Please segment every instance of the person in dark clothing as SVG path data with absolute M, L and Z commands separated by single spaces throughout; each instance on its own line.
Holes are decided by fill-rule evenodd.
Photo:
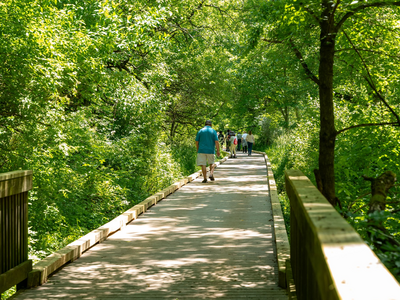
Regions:
M 247 153 L 247 151 L 248 145 L 246 140 L 247 134 L 245 130 L 244 133 L 242 135 L 242 145 L 243 153 Z
M 224 145 L 223 144 L 225 138 L 222 131 L 219 131 L 218 138 L 220 145 Z
M 243 134 L 239 133 L 237 135 L 237 140 L 238 142 L 237 147 L 237 151 L 241 151 L 242 135 Z
M 226 151 L 229 151 L 229 146 L 230 132 L 231 132 L 228 128 L 226 136 L 226 141 L 225 139 L 226 143 Z

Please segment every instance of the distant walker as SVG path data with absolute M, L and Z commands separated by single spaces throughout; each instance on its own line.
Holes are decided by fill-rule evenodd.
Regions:
M 215 148 L 217 148 L 217 156 L 220 156 L 220 148 L 217 133 L 214 129 L 211 128 L 212 124 L 211 120 L 207 120 L 204 127 L 198 132 L 196 136 L 197 158 L 197 165 L 202 167 L 203 180 L 202 183 L 207 183 L 207 168 L 206 170 L 207 161 L 210 166 L 210 175 L 209 177 L 211 181 L 215 181 L 213 174 L 215 167 L 214 160 L 215 162 Z

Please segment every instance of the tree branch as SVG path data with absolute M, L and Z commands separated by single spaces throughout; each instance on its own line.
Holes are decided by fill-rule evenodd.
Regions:
M 362 49 L 356 48 L 358 49 L 350 48 L 341 48 L 343 49 L 335 50 L 335 53 L 346 51 L 355 50 L 359 51 L 370 52 L 374 54 L 378 54 L 385 55 L 387 57 L 395 59 L 399 59 L 400 61 L 400 55 L 389 55 L 386 53 L 381 51 L 377 51 L 369 49 Z
M 355 213 L 360 210 L 364 208 L 370 204 L 368 203 L 360 207 L 351 213 Z
M 195 12 L 201 9 L 204 4 L 205 0 L 202 0 L 196 8 L 192 10 L 191 14 L 186 18 L 189 20 L 194 16 Z
M 306 73 L 307 76 L 319 86 L 319 80 L 312 72 L 309 68 L 303 57 L 301 53 L 296 47 L 291 39 L 289 41 L 290 45 L 296 56 L 299 60 Z M 262 40 L 270 43 L 277 44 L 281 44 L 284 42 L 282 41 L 276 40 L 260 39 Z
M 343 30 L 344 35 L 345 35 L 349 42 L 352 46 L 355 51 L 360 58 L 365 69 L 368 75 L 368 77 L 364 76 L 364 77 L 370 86 L 378 97 L 390 111 L 396 118 L 399 125 L 400 127 L 400 119 L 399 115 L 395 112 L 376 88 L 375 83 L 374 85 L 373 80 L 368 68 L 363 58 L 360 53 L 355 46 L 345 31 Z
M 211 115 L 211 119 L 217 116 L 222 108 L 223 108 L 226 103 L 226 99 L 225 102 L 224 100 L 218 109 L 217 109 L 216 113 L 212 116 Z
M 319 24 L 321 24 L 320 19 L 316 16 L 314 12 L 310 10 L 307 6 L 304 5 L 304 3 L 300 3 L 300 4 L 306 12 L 310 14 L 316 21 Z
M 394 6 L 400 6 L 400 1 L 391 2 L 389 1 L 386 1 L 382 2 L 368 3 L 360 5 L 346 13 L 342 18 L 337 24 L 335 27 L 336 31 L 337 33 L 346 20 L 358 12 L 367 8 L 375 7 Z
M 275 40 L 271 40 L 263 38 L 261 40 L 269 43 L 278 44 L 282 44 L 283 42 L 284 41 Z
M 334 18 L 336 12 L 338 7 L 339 7 L 341 0 L 337 0 L 336 4 L 335 4 L 332 12 L 330 18 L 331 20 L 329 21 L 332 21 L 332 18 Z M 332 22 L 330 22 L 331 23 L 332 25 Z
M 312 72 L 309 68 L 302 55 L 298 49 L 296 47 L 291 39 L 289 41 L 292 48 L 296 56 L 299 60 L 302 66 L 305 71 L 306 75 L 319 86 L 320 84 L 319 80 Z
M 357 201 L 357 200 L 361 199 L 366 196 L 370 194 L 371 194 L 371 192 L 367 192 L 357 197 L 356 200 L 355 200 L 348 205 L 348 210 L 350 210 L 350 209 Z
M 336 135 L 340 135 L 339 134 L 344 132 L 348 130 L 360 127 L 364 127 L 379 126 L 385 126 L 389 125 L 394 126 L 400 126 L 400 124 L 397 122 L 383 122 L 381 123 L 370 123 L 354 125 L 343 129 L 336 132 Z

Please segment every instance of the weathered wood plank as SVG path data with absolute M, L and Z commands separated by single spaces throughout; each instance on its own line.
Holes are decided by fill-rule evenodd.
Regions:
M 148 294 L 144 295 L 138 291 L 138 293 L 123 293 L 108 295 L 108 293 L 95 293 L 80 295 L 82 294 L 72 295 L 68 295 L 68 297 L 64 297 L 61 295 L 56 296 L 49 293 L 44 296 L 47 298 L 42 298 L 29 295 L 24 298 L 25 300 L 38 299 L 95 299 L 99 300 L 106 299 L 130 299 L 163 300 L 167 299 L 178 300 L 188 300 L 211 299 L 232 300 L 239 299 L 262 300 L 268 299 L 269 300 L 286 300 L 288 296 L 284 295 L 270 295 L 269 293 L 253 295 L 245 293 L 242 294 L 238 293 L 218 293 L 203 295 L 199 293 L 199 294 L 194 297 L 189 294 L 175 293 L 171 293 L 167 296 L 160 293 Z
M 15 170 L 17 171 L 13 171 L 4 173 L 0 173 L 0 181 L 6 181 L 12 179 L 28 176 L 33 175 L 33 171 L 31 170 Z
M 89 251 L 83 253 L 81 257 L 54 274 L 46 284 L 19 294 L 14 299 L 49 299 L 57 297 L 81 299 L 100 298 L 109 299 L 186 299 L 287 299 L 286 290 L 278 288 L 278 276 L 271 210 L 268 194 L 268 184 L 264 162 L 261 156 L 254 156 L 250 158 L 246 156 L 229 162 L 216 170 L 215 182 L 201 183 L 202 177 L 181 188 L 175 193 L 123 228 Z M 248 171 L 249 177 L 242 181 L 234 170 Z M 142 211 L 148 205 L 139 205 Z M 249 162 L 254 167 L 248 169 Z
M 400 285 L 356 232 L 339 214 L 313 185 L 310 180 L 299 171 L 286 171 L 286 189 L 291 202 L 291 261 L 299 299 L 370 299 L 389 300 L 400 299 Z
M 30 170 L 25 170 L 21 171 L 16 171 L 4 173 L 0 174 L 0 198 L 4 198 L 10 196 L 26 192 L 32 189 L 32 176 L 33 172 Z
M 290 260 L 290 247 L 283 215 L 282 210 L 277 191 L 276 183 L 274 177 L 273 171 L 267 155 L 263 152 L 255 151 L 255 153 L 259 153 L 263 155 L 267 169 L 270 196 L 273 213 L 275 239 L 277 250 L 277 257 L 279 272 L 279 286 L 287 289 L 288 285 L 286 280 L 287 276 L 286 272 L 287 260 Z M 296 289 L 292 285 L 292 294 L 295 294 L 294 290 Z
M 6 273 L 0 274 L 0 294 L 7 290 L 16 285 L 27 278 L 28 274 L 32 269 L 32 262 L 31 260 L 27 260 L 19 265 L 7 271 Z
M 289 300 L 297 300 L 297 296 L 296 287 L 294 281 L 290 260 L 287 260 L 286 263 L 286 276 L 287 290 L 289 298 Z
M 106 240 L 109 235 L 125 227 L 130 222 L 136 219 L 141 214 L 145 212 L 152 206 L 185 185 L 190 182 L 189 177 L 192 181 L 199 176 L 201 172 L 197 172 L 187 177 L 182 179 L 159 192 L 147 198 L 126 211 L 121 215 L 81 238 L 68 245 L 55 253 L 35 264 L 28 278 L 28 286 L 33 287 L 40 285 L 46 282 L 48 277 L 54 272 L 64 265 L 80 257 L 82 253 L 97 244 Z M 12 172 L 3 178 L 16 178 L 17 174 L 16 172 Z

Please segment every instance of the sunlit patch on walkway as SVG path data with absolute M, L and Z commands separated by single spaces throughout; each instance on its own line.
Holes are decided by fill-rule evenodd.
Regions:
M 21 299 L 33 299 L 36 295 L 40 299 L 60 298 L 71 299 L 199 299 L 287 299 L 286 292 L 278 287 L 277 267 L 273 236 L 273 225 L 267 183 L 267 174 L 263 157 L 259 155 L 250 156 L 238 155 L 238 159 L 230 159 L 215 170 L 215 181 L 202 184 L 202 177 L 187 185 L 157 204 L 127 226 L 87 252 L 79 259 L 65 267 L 51 278 L 48 283 L 34 290 L 28 290 Z

